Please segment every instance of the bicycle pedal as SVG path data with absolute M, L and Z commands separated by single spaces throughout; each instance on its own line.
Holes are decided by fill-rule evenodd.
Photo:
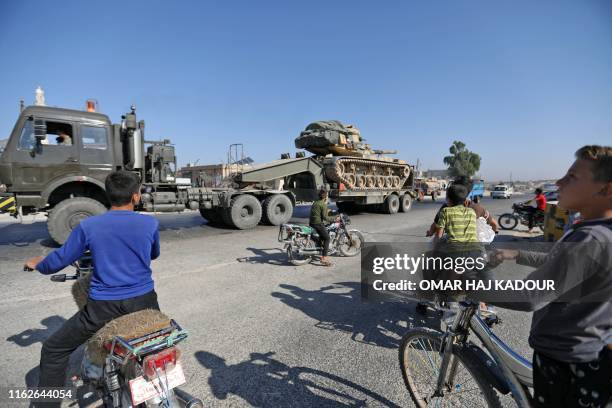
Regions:
M 484 322 L 488 325 L 486 326 L 492 327 L 493 325 L 500 324 L 502 323 L 502 319 L 500 318 L 496 315 L 492 314 L 492 315 L 487 316 L 484 318 Z

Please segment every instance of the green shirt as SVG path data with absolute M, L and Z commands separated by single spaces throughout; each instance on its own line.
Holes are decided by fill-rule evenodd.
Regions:
M 440 213 L 440 216 L 436 225 L 439 228 L 443 229 L 447 236 L 447 241 L 459 243 L 474 242 L 478 241 L 476 230 L 476 214 L 474 210 L 461 204 L 456 206 L 443 208 Z
M 332 220 L 332 217 L 329 216 L 328 213 L 327 203 L 323 200 L 318 200 L 313 203 L 311 208 L 309 224 L 312 225 L 322 224 L 326 221 L 328 222 Z

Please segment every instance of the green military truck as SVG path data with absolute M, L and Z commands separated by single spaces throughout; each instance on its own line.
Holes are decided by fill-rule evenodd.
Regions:
M 40 106 L 29 106 L 22 110 L 4 149 L 0 155 L 0 202 L 10 203 L 10 213 L 17 216 L 46 212 L 49 235 L 58 243 L 63 243 L 76 225 L 86 217 L 102 213 L 109 207 L 104 188 L 104 180 L 111 171 L 124 170 L 136 172 L 142 180 L 142 199 L 137 210 L 147 212 L 180 212 L 187 209 L 198 210 L 204 218 L 213 223 L 222 223 L 241 229 L 253 228 L 259 223 L 279 225 L 288 221 L 292 215 L 295 197 L 291 192 L 249 183 L 226 188 L 193 187 L 175 180 L 176 162 L 175 150 L 168 140 L 147 142 L 144 137 L 145 123 L 137 120 L 135 108 L 123 116 L 120 123 L 112 123 L 108 116 L 95 112 Z

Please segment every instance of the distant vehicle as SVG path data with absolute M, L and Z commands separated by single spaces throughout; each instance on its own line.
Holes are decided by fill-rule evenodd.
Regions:
M 499 184 L 501 185 L 496 185 L 491 193 L 491 196 L 493 199 L 500 198 L 508 199 L 511 198 L 514 192 L 512 187 L 507 185 Z
M 551 191 L 555 192 L 558 190 L 558 186 L 554 183 L 546 183 L 541 187 L 543 191 L 543 192 L 547 192 Z
M 485 189 L 484 180 L 473 180 L 473 187 L 471 191 L 468 196 L 468 199 L 472 200 L 477 197 L 481 200 L 483 198 Z
M 558 202 L 558 191 L 548 191 L 543 193 L 546 199 L 547 204 L 557 204 Z

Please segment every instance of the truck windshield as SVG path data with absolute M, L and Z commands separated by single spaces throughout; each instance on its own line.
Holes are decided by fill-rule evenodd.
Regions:
M 507 189 L 507 187 L 503 186 L 497 186 L 499 187 L 495 187 L 494 191 L 506 191 Z

